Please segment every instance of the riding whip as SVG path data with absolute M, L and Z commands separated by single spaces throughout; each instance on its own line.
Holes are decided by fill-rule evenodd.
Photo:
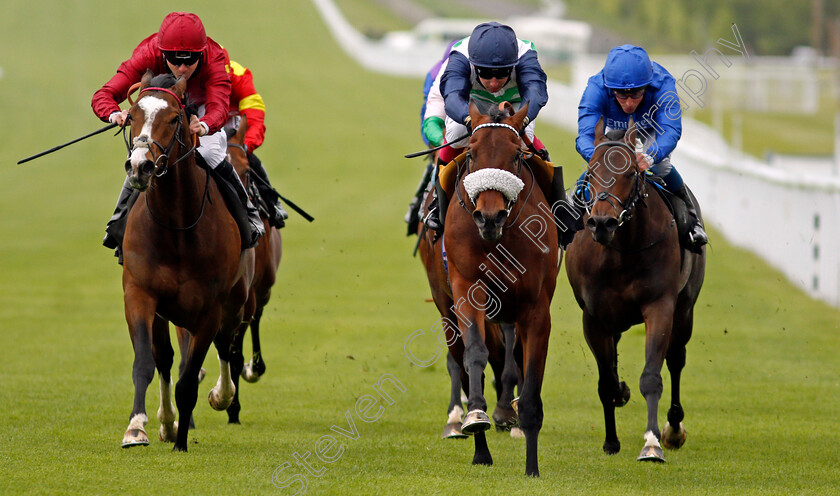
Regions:
M 455 143 L 471 136 L 470 132 L 456 139 L 449 143 L 446 143 L 436 147 L 427 149 L 422 151 L 411 153 L 404 156 L 406 158 L 412 158 L 428 154 L 446 147 L 453 143 Z
M 111 123 L 97 130 L 83 136 L 61 145 L 52 148 L 48 150 L 44 151 L 32 156 L 25 158 L 17 162 L 17 164 L 22 164 L 29 161 L 34 159 L 56 151 L 72 144 L 108 130 L 118 126 L 119 125 L 115 123 Z

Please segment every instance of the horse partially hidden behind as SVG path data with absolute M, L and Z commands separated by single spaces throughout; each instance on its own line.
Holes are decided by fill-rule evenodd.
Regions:
M 142 192 L 135 207 L 129 212 L 123 245 L 123 283 L 126 318 L 135 353 L 133 370 L 134 402 L 130 422 L 122 443 L 124 447 L 149 444 L 146 434 L 145 394 L 156 367 L 160 376 L 161 404 L 158 414 L 161 441 L 175 441 L 174 450 L 187 451 L 188 423 L 197 400 L 199 372 L 211 343 L 215 344 L 219 356 L 221 372 L 217 385 L 210 393 L 210 403 L 217 410 L 228 408 L 235 391 L 229 368 L 230 350 L 234 333 L 244 319 L 245 305 L 254 276 L 254 249 L 242 250 L 238 228 L 209 173 L 195 164 L 194 148 L 190 144 L 189 122 L 182 103 L 187 79 L 166 75 L 154 77 L 148 71 L 142 79 L 138 100 L 130 108 L 131 138 L 126 170 L 132 187 Z M 183 428 L 179 429 L 171 399 L 171 368 L 174 355 L 169 336 L 168 322 L 187 329 L 191 337 L 186 353 L 186 366 L 175 387 L 175 399 Z
M 267 369 L 261 353 L 261 346 L 259 336 L 260 323 L 264 308 L 269 301 L 282 255 L 282 240 L 280 230 L 269 225 L 267 214 L 262 207 L 260 212 L 266 233 L 255 248 L 255 265 L 254 276 L 246 305 L 244 319 L 236 333 L 230 353 L 231 376 L 236 389 L 233 399 L 227 410 L 229 423 L 238 424 L 241 405 L 239 398 L 239 376 L 251 383 L 257 382 Z M 257 203 L 255 193 L 256 187 L 250 179 L 252 174 L 244 142 L 244 138 L 248 127 L 246 117 L 242 116 L 237 131 L 228 138 L 227 159 L 233 166 L 256 205 Z M 189 333 L 184 329 L 178 328 L 178 339 L 183 354 L 179 369 L 183 375 L 186 363 L 184 352 L 189 344 Z M 245 334 L 250 326 L 252 341 L 252 358 L 248 363 L 244 363 L 243 348 Z
M 565 254 L 567 274 L 578 303 L 582 309 L 584 335 L 597 363 L 599 372 L 598 393 L 603 406 L 606 434 L 603 450 L 609 454 L 619 453 L 620 447 L 615 425 L 615 408 L 625 405 L 630 396 L 629 387 L 618 377 L 616 347 L 622 333 L 631 326 L 644 322 L 646 336 L 644 369 L 638 386 L 647 403 L 648 415 L 644 446 L 638 460 L 664 462 L 664 455 L 660 442 L 667 448 L 680 448 L 685 441 L 684 414 L 680 401 L 680 375 L 685 364 L 686 346 L 692 332 L 694 307 L 704 279 L 705 247 L 698 255 L 681 247 L 673 216 L 659 194 L 648 195 L 648 185 L 635 157 L 636 129 L 631 119 L 628 132 L 623 136 L 604 136 L 603 118 L 595 129 L 595 150 L 587 169 L 592 204 L 585 219 L 588 231 L 579 231 Z M 660 435 L 656 412 L 663 389 L 661 374 L 662 364 L 666 361 L 672 380 L 671 403 L 665 427 Z
M 537 441 L 543 418 L 542 402 L 540 397 L 550 330 L 550 305 L 554 292 L 558 267 L 557 234 L 549 208 L 540 209 L 538 204 L 547 202 L 525 157 L 519 132 L 527 114 L 527 103 L 513 116 L 508 115 L 509 103 L 484 115 L 471 102 L 470 115 L 474 127 L 465 161 L 460 165 L 455 189 L 460 205 L 448 209 L 441 243 L 447 254 L 452 300 L 461 339 L 450 339 L 450 352 L 466 375 L 468 383 L 468 411 L 462 426 L 463 432 L 474 432 L 475 450 L 473 464 L 493 464 L 484 431 L 491 426 L 483 391 L 483 373 L 488 361 L 488 330 L 485 320 L 515 325 L 518 340 L 521 344 L 523 380 L 518 407 L 520 425 L 526 439 L 526 475 L 539 476 Z M 534 239 L 534 224 L 538 225 L 543 244 Z M 435 263 L 440 274 L 440 262 Z
M 469 381 L 465 371 L 459 365 L 463 360 L 464 347 L 457 326 L 457 317 L 454 311 L 454 305 L 441 243 L 435 243 L 436 232 L 426 229 L 420 220 L 417 233 L 422 237 L 418 247 L 427 276 L 433 300 L 440 314 L 443 335 L 451 350 L 447 354 L 447 369 L 450 379 L 450 400 L 447 410 L 447 419 L 442 438 L 463 438 L 468 436 L 461 431 L 464 412 L 461 397 L 462 386 Z M 497 396 L 496 406 L 492 417 L 498 431 L 511 430 L 512 437 L 520 437 L 521 431 L 518 427 L 518 417 L 511 404 L 514 398 L 514 391 L 521 378 L 521 370 L 515 359 L 516 341 L 515 326 L 508 324 L 500 325 L 487 321 L 485 325 L 488 351 L 488 359 L 494 374 Z M 432 199 L 431 195 L 426 195 L 422 210 L 427 212 Z

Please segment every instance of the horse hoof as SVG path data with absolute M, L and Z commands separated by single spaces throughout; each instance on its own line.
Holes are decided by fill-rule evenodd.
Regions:
M 521 439 L 525 438 L 525 435 L 523 430 L 519 427 L 512 427 L 510 431 L 510 436 L 513 438 L 517 439 Z
M 620 442 L 605 442 L 603 446 L 603 451 L 608 455 L 614 455 L 620 452 Z
M 646 446 L 642 449 L 641 453 L 637 459 L 637 461 L 645 461 L 661 463 L 665 463 L 664 452 L 660 446 L 650 445 L 652 446 Z
M 454 422 L 446 424 L 442 436 L 443 439 L 463 439 L 469 437 L 469 436 L 461 431 L 461 422 Z
M 516 414 L 518 417 L 518 409 L 519 397 L 515 397 L 510 403 L 513 410 Z
M 176 421 L 171 424 L 161 424 L 159 431 L 159 437 L 160 441 L 165 442 L 174 442 L 177 437 L 178 422 Z
M 214 410 L 220 411 L 225 410 L 229 407 L 233 400 L 233 396 L 227 399 L 221 398 L 221 396 L 217 394 L 215 387 L 210 392 L 208 398 L 209 403 Z
M 125 432 L 121 447 L 126 448 L 137 446 L 145 446 L 149 445 L 149 440 L 144 430 L 138 428 L 132 429 L 130 428 Z
M 467 414 L 461 427 L 461 431 L 466 434 L 473 434 L 479 432 L 483 432 L 487 430 L 491 427 L 491 422 L 485 411 L 479 410 L 472 410 Z
M 662 435 L 662 439 L 661 439 L 663 447 L 670 449 L 680 449 L 684 444 L 687 437 L 687 433 L 682 422 L 680 422 L 678 431 L 674 430 L 670 423 L 666 422 Z
M 260 374 L 256 372 L 251 361 L 250 363 L 245 364 L 241 372 L 241 376 L 246 382 L 250 383 L 254 383 L 258 382 L 261 376 Z
M 497 406 L 493 415 L 493 420 L 497 432 L 506 432 L 519 425 L 519 421 L 518 417 L 512 408 L 504 409 Z

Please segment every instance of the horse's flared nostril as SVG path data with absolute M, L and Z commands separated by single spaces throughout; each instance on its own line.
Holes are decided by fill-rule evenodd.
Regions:
M 155 163 L 150 160 L 144 160 L 139 167 L 141 174 L 145 175 L 149 175 L 153 173 L 155 168 L 154 164 Z
M 476 225 L 480 228 L 484 226 L 486 222 L 486 219 L 482 212 L 481 212 L 477 210 L 473 212 L 472 216 Z
M 618 220 L 614 217 L 610 217 L 604 222 L 604 226 L 608 232 L 613 233 L 618 228 L 619 224 Z
M 124 165 L 126 173 L 128 174 L 131 173 L 132 167 L 131 161 L 130 158 L 126 160 Z
M 503 226 L 506 221 L 508 217 L 509 213 L 507 210 L 501 210 L 496 214 L 495 219 L 495 225 L 500 227 Z

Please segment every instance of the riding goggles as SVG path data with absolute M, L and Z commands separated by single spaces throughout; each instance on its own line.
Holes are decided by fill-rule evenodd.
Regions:
M 187 66 L 190 66 L 198 62 L 201 58 L 203 52 L 179 51 L 164 51 L 163 54 L 166 60 L 173 65 L 177 67 L 183 64 Z
M 475 69 L 478 76 L 483 79 L 493 79 L 493 78 L 501 80 L 510 77 L 512 71 L 512 67 L 493 68 L 489 67 L 475 66 Z
M 641 88 L 621 89 L 613 90 L 614 96 L 620 100 L 625 100 L 629 98 L 636 99 L 641 97 L 644 95 L 646 87 L 639 87 Z

